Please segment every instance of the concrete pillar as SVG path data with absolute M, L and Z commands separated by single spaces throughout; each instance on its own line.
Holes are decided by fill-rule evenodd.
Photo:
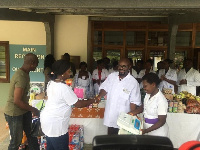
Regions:
M 54 23 L 50 22 L 44 22 L 45 29 L 46 33 L 46 54 L 53 54 L 54 56 Z
M 178 28 L 178 24 L 176 24 L 170 23 L 169 26 L 169 35 L 168 48 L 167 55 L 169 59 L 174 60 L 175 56 L 175 52 L 176 42 L 176 37 Z

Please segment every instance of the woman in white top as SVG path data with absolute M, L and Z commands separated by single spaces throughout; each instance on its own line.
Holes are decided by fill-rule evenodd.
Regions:
M 165 59 L 163 63 L 164 63 L 164 69 L 160 69 L 159 72 L 159 74 L 158 75 L 162 82 L 160 83 L 159 88 L 162 91 L 163 88 L 172 89 L 172 93 L 176 93 L 177 91 L 176 85 L 177 79 L 177 74 L 175 69 L 171 69 L 170 66 L 171 62 L 172 63 L 174 62 L 169 59 Z
M 97 69 L 94 70 L 92 74 L 93 81 L 94 87 L 94 94 L 97 95 L 99 94 L 99 88 L 101 84 L 102 83 L 104 82 L 107 77 L 108 77 L 109 73 L 107 69 L 104 69 L 104 63 L 102 59 L 98 60 L 97 61 Z
M 76 107 L 84 107 L 98 100 L 99 99 L 92 99 L 84 101 L 78 101 L 78 98 L 69 86 L 65 84 L 65 80 L 70 77 L 70 63 L 64 60 L 58 60 L 53 64 L 52 68 L 53 74 L 50 76 L 51 80 L 48 84 L 47 87 L 47 93 L 48 99 L 45 106 L 44 110 L 41 113 L 40 118 L 42 130 L 47 137 L 46 136 L 47 142 L 47 150 L 68 150 L 68 143 L 69 139 L 68 132 L 69 121 L 72 109 L 71 106 L 73 105 Z
M 158 74 L 150 73 L 143 76 L 142 81 L 144 89 L 147 94 L 145 95 L 144 104 L 130 114 L 135 115 L 142 112 L 143 110 L 144 120 L 145 120 L 144 125 L 144 129 L 142 129 L 142 134 L 148 135 L 163 136 L 168 136 L 168 126 L 166 122 L 167 114 L 168 104 L 166 99 L 162 93 L 158 88 L 159 82 L 160 81 L 158 76 L 156 75 Z
M 73 85 L 74 83 L 73 87 L 77 87 L 84 88 L 85 90 L 85 98 L 90 98 L 94 96 L 94 91 L 92 79 L 90 72 L 87 71 L 87 66 L 86 62 L 81 62 L 79 66 L 80 70 L 75 74 Z

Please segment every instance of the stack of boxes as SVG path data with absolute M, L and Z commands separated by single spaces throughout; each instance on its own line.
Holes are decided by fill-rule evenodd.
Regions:
M 42 137 L 38 137 L 38 142 L 40 146 L 40 150 L 46 150 L 47 148 L 47 144 L 46 137 L 44 136 L 40 136 Z
M 70 125 L 68 130 L 69 136 L 69 149 L 72 150 L 83 150 L 84 138 L 84 127 L 81 125 Z

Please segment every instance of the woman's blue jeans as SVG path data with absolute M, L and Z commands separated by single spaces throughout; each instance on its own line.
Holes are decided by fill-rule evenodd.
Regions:
M 22 141 L 23 135 L 23 131 L 24 131 L 27 137 L 29 150 L 39 150 L 39 146 L 38 141 L 36 137 L 32 137 L 30 133 L 31 133 L 32 114 L 31 112 L 30 112 L 28 112 L 24 114 L 19 116 L 10 116 L 5 114 L 5 118 L 8 123 L 10 131 L 10 134 L 11 138 L 10 143 L 8 147 L 8 150 L 18 150 L 19 147 Z
M 48 136 L 46 137 L 47 143 L 47 150 L 69 150 L 69 146 L 68 148 L 69 142 L 69 137 L 68 133 L 65 134 L 58 137 L 48 137 Z

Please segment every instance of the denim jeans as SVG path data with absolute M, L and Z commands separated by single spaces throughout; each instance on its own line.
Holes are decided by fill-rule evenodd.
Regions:
M 47 143 L 47 150 L 69 150 L 69 146 L 68 148 L 69 142 L 69 137 L 68 133 L 65 134 L 58 137 L 46 137 Z
M 10 131 L 10 134 L 11 138 L 10 143 L 8 147 L 8 150 L 18 150 L 19 147 L 21 143 L 23 136 L 23 131 L 25 132 L 28 142 L 29 150 L 39 150 L 39 146 L 38 141 L 36 137 L 32 137 L 30 133 L 31 133 L 32 114 L 31 112 L 30 112 L 28 112 L 24 114 L 19 116 L 10 116 L 5 114 L 5 118 L 8 123 Z

